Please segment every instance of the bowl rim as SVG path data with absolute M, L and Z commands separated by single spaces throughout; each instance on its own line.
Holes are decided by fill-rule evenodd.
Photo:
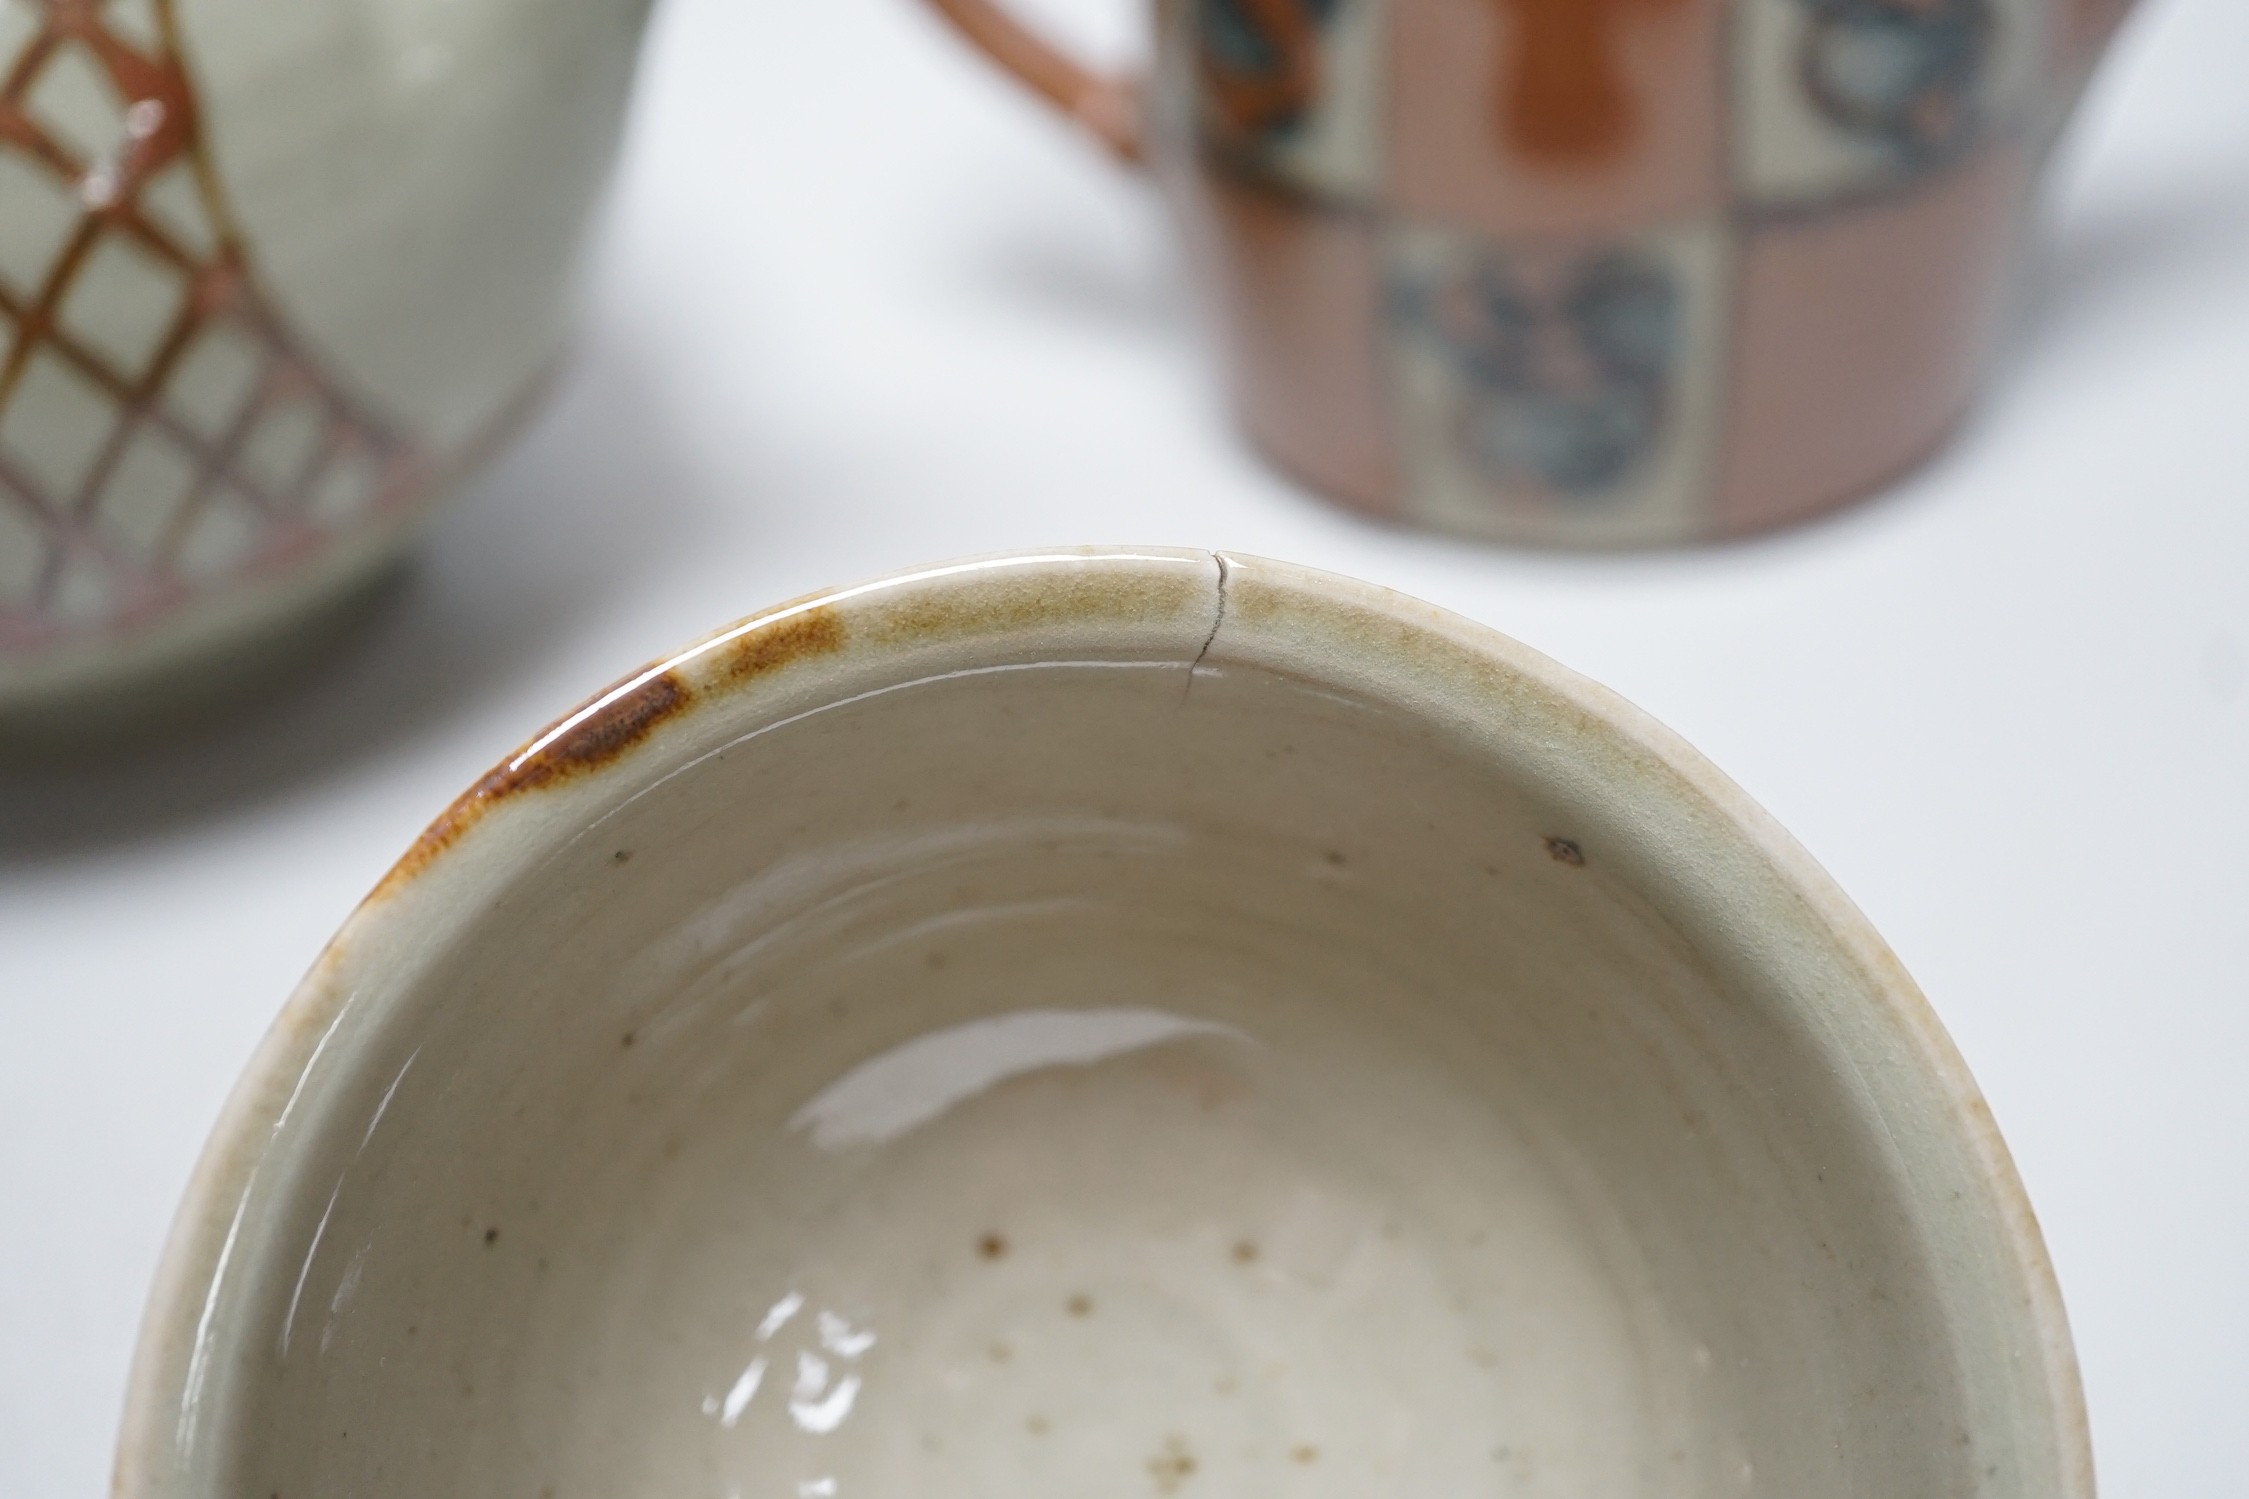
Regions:
M 1409 681 L 1400 710 L 1428 715 L 1448 700 L 1510 690 L 1509 710 L 1624 752 L 1638 795 L 1685 803 L 1749 849 L 1850 967 L 1946 1108 L 1932 1124 L 1962 1147 L 1988 1197 L 2019 1301 L 2012 1314 L 2040 1361 L 2046 1408 L 2015 1412 L 2046 1430 L 2052 1472 L 2027 1475 L 2028 1492 L 2094 1499 L 2094 1471 L 2082 1383 L 2059 1286 L 2030 1202 L 1988 1106 L 1934 1010 L 1884 942 L 1821 866 L 1745 792 L 1684 741 L 1626 700 L 1494 629 L 1371 583 L 1239 552 L 1084 546 L 987 554 L 827 589 L 751 614 L 610 684 L 507 755 L 432 821 L 329 940 L 270 1026 L 226 1100 L 191 1175 L 162 1250 L 130 1368 L 112 1483 L 112 1499 L 179 1499 L 196 1492 L 187 1470 L 196 1383 L 260 1158 L 300 1095 L 360 980 L 386 966 L 385 938 L 426 927 L 457 900 L 443 887 L 519 868 L 540 839 L 583 825 L 588 809 L 659 777 L 658 740 L 784 700 L 833 704 L 839 678 L 923 650 L 975 661 L 1004 650 L 1052 660 L 1058 636 L 1132 635 L 1131 660 L 1169 647 L 1191 678 L 1207 658 L 1267 666 L 1320 680 Z M 905 631 L 858 628 L 886 609 Z M 1015 590 L 1011 607 L 989 607 L 994 590 Z

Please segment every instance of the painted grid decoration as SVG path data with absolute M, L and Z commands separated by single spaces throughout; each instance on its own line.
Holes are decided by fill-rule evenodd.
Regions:
M 423 455 L 348 392 L 291 331 L 258 280 L 207 149 L 169 0 L 0 0 L 0 380 L 0 654 L 48 648 L 71 637 L 117 631 L 180 607 L 202 592 L 298 561 L 412 496 L 427 473 Z

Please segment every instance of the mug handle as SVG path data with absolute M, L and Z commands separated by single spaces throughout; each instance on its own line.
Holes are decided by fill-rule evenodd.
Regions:
M 929 0 L 973 45 L 1102 142 L 1118 159 L 1137 164 L 1144 159 L 1144 126 L 1141 88 L 1135 80 L 1101 74 L 1063 53 L 992 0 Z

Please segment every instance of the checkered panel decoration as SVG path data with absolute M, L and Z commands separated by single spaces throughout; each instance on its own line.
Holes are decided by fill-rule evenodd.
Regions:
M 2034 132 L 2055 89 L 2055 0 L 1178 0 L 1179 72 L 1215 192 L 1291 201 L 1333 264 L 1354 259 L 1331 247 L 1356 236 L 1380 284 L 1372 297 L 1338 284 L 1326 299 L 1369 304 L 1398 510 L 1446 528 L 1576 543 L 1694 538 L 1771 523 L 1871 483 L 1947 422 L 1980 346 L 1982 287 L 2013 230 Z M 1929 369 L 1922 398 L 1874 376 L 1903 362 Z

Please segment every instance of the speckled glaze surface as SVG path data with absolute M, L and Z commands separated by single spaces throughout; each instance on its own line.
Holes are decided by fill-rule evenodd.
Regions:
M 117 1466 L 117 1499 L 431 1493 L 806 1499 L 1056 1490 L 1128 1499 L 1431 1492 L 1500 1496 L 1883 1495 L 2091 1499 L 2090 1461 L 2070 1339 L 2034 1223 L 1987 1110 L 1929 1010 L 1875 935 L 1803 853 L 1701 759 L 1624 703 L 1498 635 L 1379 589 L 1250 557 L 1090 549 L 992 558 L 905 574 L 760 614 L 606 691 L 513 754 L 435 823 L 341 932 L 289 1003 L 227 1108 L 183 1205 L 143 1332 Z
M 2128 0 L 1159 0 L 1156 80 L 1145 96 L 1077 69 L 982 0 L 933 0 L 977 40 L 1128 155 L 1149 157 L 1171 190 L 1218 312 L 1245 430 L 1276 463 L 1341 500 L 1407 522 L 1498 540 L 1585 547 L 1688 543 L 1781 526 L 1861 495 L 1929 453 L 1964 411 L 2004 306 L 2036 169 Z
M 290 0 L 0 0 L 0 738 L 22 721 L 117 708 L 116 699 L 222 676 L 378 571 L 400 549 L 416 516 L 503 431 L 557 351 L 581 222 L 606 172 L 633 64 L 645 0 L 601 0 L 557 9 L 527 0 Z

